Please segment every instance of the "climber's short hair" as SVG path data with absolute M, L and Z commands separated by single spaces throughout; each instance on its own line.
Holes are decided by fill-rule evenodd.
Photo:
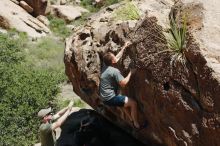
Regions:
M 112 61 L 113 57 L 111 52 L 107 52 L 103 57 L 103 60 L 106 66 L 111 66 L 112 65 Z

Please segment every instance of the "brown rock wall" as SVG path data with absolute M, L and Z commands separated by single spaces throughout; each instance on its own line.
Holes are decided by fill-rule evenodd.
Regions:
M 25 2 L 33 8 L 33 14 L 35 17 L 39 15 L 45 15 L 46 10 L 47 6 L 48 0 L 24 0 Z M 20 1 L 22 0 L 18 0 Z

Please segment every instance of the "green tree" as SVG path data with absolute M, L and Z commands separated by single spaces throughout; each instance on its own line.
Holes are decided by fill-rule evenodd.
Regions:
M 20 146 L 29 146 L 33 144 L 37 141 L 37 137 L 38 129 L 40 122 L 36 115 L 39 110 L 40 109 L 47 106 L 50 101 L 52 101 L 59 91 L 58 84 L 60 82 L 60 78 L 55 73 L 49 72 L 46 70 L 41 70 L 36 68 L 32 68 L 25 60 L 23 48 L 26 44 L 23 36 L 24 34 L 17 35 L 9 33 L 8 35 L 0 34 L 0 130 L 0 145 L 9 146 L 19 145 Z

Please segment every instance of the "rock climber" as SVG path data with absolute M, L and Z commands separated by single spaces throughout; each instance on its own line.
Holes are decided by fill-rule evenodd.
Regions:
M 73 101 L 71 101 L 68 106 L 64 108 L 58 112 L 54 115 L 52 113 L 52 109 L 50 108 L 45 109 L 41 109 L 38 113 L 38 118 L 39 116 L 42 120 L 42 123 L 39 129 L 40 138 L 41 142 L 41 146 L 55 146 L 56 142 L 55 131 L 55 129 L 61 126 L 70 114 L 72 109 L 73 103 Z
M 131 70 L 125 78 L 123 77 L 118 69 L 114 67 L 117 62 L 119 61 L 123 54 L 125 49 L 129 47 L 128 46 L 131 44 L 128 40 L 125 44 L 120 51 L 116 56 L 112 53 L 108 52 L 103 56 L 103 60 L 104 64 L 102 68 L 101 74 L 100 85 L 100 97 L 104 104 L 111 106 L 116 106 L 123 107 L 125 112 L 130 120 L 132 120 L 133 124 L 135 128 L 140 128 L 140 126 L 137 119 L 137 102 L 132 99 L 124 95 L 120 95 L 119 92 L 119 87 L 125 87 L 128 83 L 132 74 L 134 73 L 134 70 Z

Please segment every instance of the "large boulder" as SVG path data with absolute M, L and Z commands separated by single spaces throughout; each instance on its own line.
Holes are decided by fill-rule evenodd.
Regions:
M 47 6 L 48 2 L 48 0 L 23 0 L 29 5 L 33 8 L 33 14 L 35 17 L 39 15 L 45 15 L 48 4 Z M 22 0 L 18 0 L 20 1 Z
M 49 26 L 50 22 L 46 16 L 40 15 L 37 17 L 36 16 L 37 19 L 47 26 Z
M 41 22 L 40 21 L 29 14 L 23 9 L 18 5 L 10 1 L 6 0 L 1 0 L 0 3 L 0 27 L 7 29 L 14 28 L 19 31 L 25 32 L 31 37 L 35 37 L 33 38 L 44 36 L 48 33 L 50 33 L 50 30 Z
M 19 3 L 21 7 L 27 11 L 28 13 L 32 13 L 33 12 L 33 8 L 28 5 L 25 1 L 20 1 L 20 3 Z
M 76 19 L 81 17 L 82 13 L 88 12 L 89 11 L 83 8 L 78 6 L 62 5 L 51 5 L 51 14 L 56 16 L 60 18 L 65 20 L 66 22 L 70 22 Z
M 125 132 L 120 129 L 116 126 L 111 123 L 101 116 L 96 112 L 92 110 L 84 109 L 82 109 L 77 112 L 73 112 L 62 125 L 61 128 L 62 129 L 61 134 L 56 144 L 58 146 L 79 146 L 83 145 L 104 146 L 144 146 L 144 144 L 140 142 L 136 139 L 129 135 Z M 148 146 L 151 146 L 150 142 Z
M 13 2 L 18 5 L 19 5 L 19 1 L 17 0 L 10 0 Z
M 219 98 L 220 92 L 219 51 L 219 34 L 214 32 L 220 32 L 220 20 L 218 10 L 218 5 L 202 0 L 193 1 L 188 0 L 184 0 L 175 4 L 170 0 L 148 0 L 135 2 L 137 5 L 146 16 L 141 20 L 137 22 L 132 21 L 122 22 L 112 22 L 110 17 L 116 8 L 103 10 L 101 15 L 96 15 L 92 16 L 84 28 L 78 29 L 71 37 L 66 40 L 66 44 L 64 62 L 65 60 L 66 73 L 73 85 L 73 89 L 79 96 L 96 110 L 107 118 L 132 134 L 145 144 L 149 139 L 161 145 L 174 146 L 215 146 L 220 145 L 220 102 Z M 148 121 L 148 127 L 139 131 L 135 130 L 123 111 L 119 108 L 113 108 L 103 105 L 99 98 L 99 80 L 103 54 L 108 51 L 112 51 L 116 54 L 127 40 L 131 40 L 133 43 L 126 51 L 118 65 L 118 68 L 125 77 L 129 71 L 129 67 L 133 66 L 137 69 L 136 73 L 132 77 L 127 87 L 122 92 L 129 97 L 137 101 L 138 105 L 138 116 L 140 122 L 144 121 Z M 187 13 L 188 25 L 187 42 L 185 50 L 182 57 L 177 57 L 178 55 L 168 48 L 166 37 L 163 32 L 169 28 L 169 15 L 172 7 L 177 17 Z M 103 21 L 99 22 L 102 16 L 109 16 L 107 21 Z

